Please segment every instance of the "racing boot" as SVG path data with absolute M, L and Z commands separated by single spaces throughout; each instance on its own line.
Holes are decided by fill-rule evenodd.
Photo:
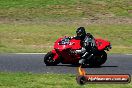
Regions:
M 87 51 L 82 57 L 83 58 L 79 60 L 79 64 L 84 64 L 87 59 L 88 62 L 89 58 L 90 60 L 93 55 L 92 53 L 88 58 L 86 58 L 84 59 L 85 56 L 89 54 L 88 53 Z
M 84 52 L 86 53 L 81 57 L 83 58 L 79 60 L 79 64 L 82 64 L 86 61 L 85 56 L 88 55 L 88 52 Z

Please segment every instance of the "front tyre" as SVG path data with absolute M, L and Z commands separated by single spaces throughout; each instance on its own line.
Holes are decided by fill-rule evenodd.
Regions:
M 51 52 L 49 52 L 45 55 L 44 60 L 44 64 L 45 62 L 46 66 L 53 66 L 59 64 L 60 62 L 59 58 L 55 60 L 53 60 L 54 56 L 55 55 Z

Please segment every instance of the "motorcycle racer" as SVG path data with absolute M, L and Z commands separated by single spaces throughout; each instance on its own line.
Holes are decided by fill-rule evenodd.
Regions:
M 76 32 L 77 36 L 73 38 L 78 39 L 82 40 L 81 41 L 81 44 L 79 44 L 83 47 L 79 50 L 75 50 L 74 53 L 78 53 L 82 55 L 81 59 L 79 61 L 80 64 L 83 64 L 86 59 L 86 57 L 89 57 L 87 59 L 90 59 L 96 51 L 97 49 L 96 44 L 94 40 L 94 38 L 90 33 L 86 33 L 85 28 L 84 27 L 81 27 L 77 28 Z
M 90 33 L 86 33 L 85 28 L 83 27 L 79 27 L 78 29 L 77 27 L 76 33 L 77 35 L 73 37 L 64 36 L 63 38 L 58 38 L 54 43 L 54 48 L 44 56 L 44 63 L 48 66 L 52 66 L 56 65 L 60 63 L 65 64 L 80 65 L 85 67 L 90 66 L 88 67 L 100 66 L 106 62 L 107 58 L 107 54 L 105 50 L 109 51 L 110 48 L 111 50 L 111 43 L 109 41 L 102 39 L 98 38 L 94 38 Z

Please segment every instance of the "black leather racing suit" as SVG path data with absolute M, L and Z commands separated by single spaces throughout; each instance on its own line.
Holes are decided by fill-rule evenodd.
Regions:
M 81 65 L 83 63 L 85 59 L 90 59 L 96 51 L 97 49 L 94 37 L 89 33 L 87 33 L 84 37 L 80 38 L 81 42 L 81 44 L 82 48 L 80 50 L 76 50 L 75 53 L 80 53 L 82 56 L 80 61 L 79 62 Z M 77 37 L 75 37 L 75 39 L 80 39 Z

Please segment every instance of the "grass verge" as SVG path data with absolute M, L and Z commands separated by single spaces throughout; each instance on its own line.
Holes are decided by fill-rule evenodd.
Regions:
M 117 17 L 122 16 L 127 17 L 131 17 L 132 15 L 131 11 L 132 9 L 131 4 L 131 0 L 67 0 L 69 1 L 65 0 L 0 0 L 0 18 L 3 19 L 10 19 L 23 20 L 21 19 L 28 20 L 39 19 L 43 20 L 48 19 L 52 19 L 71 18 L 71 19 L 83 17 L 88 17 L 86 18 L 93 17 L 107 16 Z
M 61 24 L 53 24 L 55 25 L 49 24 L 43 24 L 45 23 L 39 24 L 34 24 L 30 23 L 32 24 L 0 24 L 0 53 L 19 53 L 23 52 L 32 53 L 38 52 L 37 53 L 41 52 L 41 53 L 50 51 L 53 47 L 54 42 L 60 37 L 65 36 L 63 35 L 69 36 L 73 36 L 75 35 L 75 31 L 78 26 L 79 25 Z M 92 33 L 95 37 L 100 38 L 106 39 L 110 41 L 113 46 L 113 48 L 111 51 L 111 53 L 131 53 L 132 51 L 132 38 L 131 40 L 132 34 L 132 29 L 131 31 L 132 25 L 125 24 L 113 25 L 108 25 L 100 24 L 102 25 L 96 24 L 98 25 L 89 25 L 85 26 L 87 30 L 85 31 Z
M 110 88 L 130 88 L 132 87 L 132 83 L 126 84 L 89 84 L 82 86 L 78 85 L 76 82 L 76 75 L 70 74 L 40 74 L 24 73 L 0 73 L 0 88 L 78 88 L 82 87 L 85 88 L 107 88 L 105 87 Z
M 0 53 L 14 53 L 28 52 L 26 53 L 35 52 L 33 53 L 38 52 L 36 53 L 42 52 L 46 52 L 50 51 L 53 47 L 53 44 L 56 39 L 62 36 L 66 35 L 71 36 L 75 35 L 75 29 L 81 25 L 81 26 L 85 26 L 88 30 L 87 31 L 92 33 L 95 37 L 101 37 L 105 39 L 108 39 L 112 44 L 114 48 L 112 49 L 111 53 L 132 53 L 132 41 L 131 36 L 132 32 L 131 28 L 132 28 L 131 22 L 132 24 L 132 9 L 131 0 L 67 0 L 15 0 L 0 0 Z

